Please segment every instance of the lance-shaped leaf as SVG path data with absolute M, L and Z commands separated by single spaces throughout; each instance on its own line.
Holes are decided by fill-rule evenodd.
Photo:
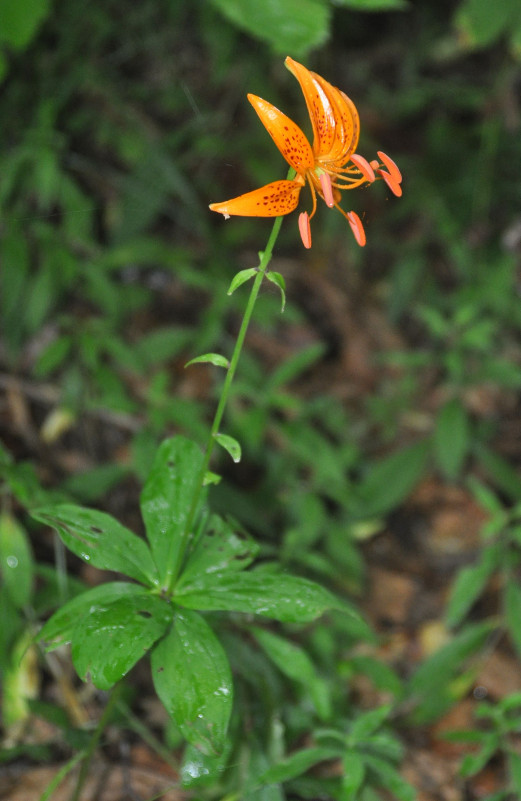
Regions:
M 257 641 L 281 672 L 292 680 L 303 685 L 307 694 L 311 699 L 320 717 L 326 720 L 331 714 L 331 699 L 328 684 L 321 678 L 306 651 L 294 643 L 269 631 L 255 627 L 252 631 Z
M 102 569 L 117 571 L 131 577 L 144 584 L 151 585 L 158 585 L 158 574 L 149 549 L 144 541 L 108 514 L 95 510 L 69 504 L 62 504 L 54 506 L 42 507 L 30 513 L 34 518 L 56 529 L 67 548 L 88 563 Z
M 285 308 L 286 303 L 285 286 L 285 279 L 280 273 L 272 271 L 268 271 L 266 274 L 266 278 L 273 283 L 279 288 L 281 295 L 281 312 L 283 312 Z
M 78 623 L 92 611 L 106 606 L 121 598 L 142 595 L 143 589 L 140 585 L 123 582 L 109 582 L 89 589 L 71 599 L 59 608 L 47 621 L 38 634 L 38 639 L 43 642 L 46 651 L 51 651 L 58 647 L 71 641 L 73 632 Z
M 215 353 L 211 352 L 212 353 L 207 353 L 194 358 L 185 364 L 185 367 L 198 363 L 210 363 L 216 366 L 222 367 L 228 369 L 230 365 L 229 360 L 220 354 Z
M 156 692 L 167 710 L 173 718 L 186 739 L 207 754 L 219 754 L 225 746 L 227 729 L 233 701 L 233 687 L 230 667 L 225 653 L 219 641 L 203 617 L 195 612 L 181 611 L 175 614 L 174 624 L 167 636 L 156 645 L 151 656 L 152 674 Z
M 147 535 L 163 586 L 167 584 L 176 563 L 183 540 L 190 533 L 185 531 L 191 506 L 197 489 L 203 462 L 203 454 L 194 442 L 184 437 L 174 437 L 163 442 L 157 452 L 153 466 L 141 495 L 141 508 L 146 527 Z
M 342 748 L 340 745 L 335 748 L 321 747 L 313 747 L 297 751 L 282 759 L 259 776 L 256 782 L 264 784 L 279 783 L 288 781 L 306 772 L 315 765 L 322 762 L 340 757 L 342 753 Z
M 143 591 L 138 595 L 120 598 L 104 606 L 95 608 L 76 625 L 72 633 L 72 659 L 79 676 L 84 680 L 90 677 L 94 685 L 100 689 L 108 689 L 121 679 L 164 633 L 172 620 L 173 612 L 172 606 L 164 600 Z
M 208 611 L 236 611 L 256 614 L 286 622 L 310 622 L 329 609 L 340 609 L 356 614 L 345 604 L 319 585 L 309 580 L 291 575 L 255 570 L 241 573 L 223 572 L 206 574 L 189 586 L 183 587 L 175 596 L 176 602 L 183 607 Z
M 229 454 L 235 463 L 241 462 L 241 447 L 238 441 L 231 436 L 220 433 L 213 434 L 215 439 Z
M 0 516 L 0 575 L 10 601 L 18 608 L 22 608 L 30 602 L 32 592 L 34 565 L 28 536 L 26 532 L 13 516 L 7 512 L 3 512 Z
M 229 522 L 216 515 L 212 515 L 204 533 L 190 557 L 182 574 L 176 585 L 176 590 L 180 591 L 185 587 L 200 580 L 202 576 L 213 573 L 227 571 L 237 572 L 248 567 L 258 554 L 259 547 L 249 535 L 241 529 L 238 523 L 234 526 Z
M 234 291 L 244 283 L 252 278 L 258 272 L 258 268 L 249 268 L 240 271 L 236 274 L 232 280 L 227 293 L 228 295 L 232 295 Z

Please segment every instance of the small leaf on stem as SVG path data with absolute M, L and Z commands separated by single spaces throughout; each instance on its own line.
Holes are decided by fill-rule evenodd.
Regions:
M 221 367 L 228 369 L 230 365 L 229 360 L 223 356 L 219 354 L 215 353 L 207 353 L 200 356 L 194 358 L 185 364 L 185 368 L 196 363 L 210 363 L 216 366 Z
M 212 484 L 216 485 L 220 483 L 222 478 L 221 476 L 211 471 L 207 471 L 204 478 L 203 482 L 203 486 L 207 486 Z
M 231 436 L 219 433 L 214 434 L 215 439 L 230 455 L 235 463 L 241 462 L 241 447 L 238 441 Z
M 236 274 L 232 280 L 229 288 L 227 292 L 228 295 L 232 295 L 234 291 L 244 283 L 254 276 L 258 272 L 258 268 L 249 268 L 241 271 Z
M 285 289 L 285 282 L 284 278 L 280 273 L 272 271 L 266 272 L 266 278 L 273 283 L 277 285 L 280 291 L 281 295 L 281 312 L 284 312 L 286 302 Z

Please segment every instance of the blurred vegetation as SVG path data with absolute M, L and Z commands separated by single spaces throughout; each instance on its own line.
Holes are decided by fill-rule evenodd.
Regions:
M 50 759 L 52 751 L 19 744 L 12 727 L 38 705 L 35 685 L 24 703 L 16 689 L 22 671 L 35 672 L 25 657 L 29 630 L 80 585 L 75 562 L 68 576 L 55 566 L 56 553 L 27 517 L 26 510 L 55 498 L 95 504 L 134 522 L 138 486 L 148 472 L 158 443 L 173 431 L 204 441 L 217 377 L 210 367 L 183 367 L 191 357 L 207 350 L 229 353 L 244 295 L 225 293 L 236 270 L 248 266 L 268 235 L 270 221 L 212 216 L 207 205 L 284 176 L 286 167 L 246 100 L 247 91 L 268 98 L 304 127 L 307 119 L 298 86 L 283 66 L 283 55 L 294 55 L 348 93 L 361 112 L 361 154 L 384 150 L 399 164 L 404 176 L 404 198 L 389 203 L 385 191 L 354 192 L 353 207 L 363 217 L 369 243 L 357 250 L 341 216 L 317 209 L 311 252 L 301 248 L 294 214 L 284 222 L 275 259 L 288 284 L 288 305 L 282 317 L 276 291 L 262 295 L 228 414 L 228 430 L 243 443 L 242 467 L 219 466 L 228 480 L 212 490 L 215 508 L 232 514 L 262 540 L 263 553 L 343 594 L 365 598 L 364 541 L 383 530 L 389 517 L 405 513 L 413 489 L 426 477 L 470 488 L 486 519 L 479 558 L 456 576 L 445 613 L 449 642 L 409 677 L 353 647 L 375 641 L 369 626 L 331 616 L 327 626 L 294 632 L 294 651 L 272 631 L 221 621 L 222 634 L 240 686 L 228 751 L 216 762 L 187 748 L 180 775 L 198 798 L 292 798 L 379 799 L 384 786 L 399 800 L 415 797 L 398 772 L 404 730 L 433 721 L 470 690 L 476 661 L 503 633 L 521 656 L 519 395 L 521 387 L 521 298 L 518 272 L 521 250 L 521 11 L 518 0 L 415 0 L 144 0 L 138 4 L 117 0 L 0 0 L 0 365 L 3 504 L 0 539 L 3 574 L 0 664 L 5 681 L 3 758 Z M 461 766 L 466 778 L 500 755 L 506 770 L 505 799 L 521 796 L 518 696 L 476 712 L 491 728 L 477 738 L 460 732 L 454 736 L 481 749 Z M 362 317 L 375 321 L 367 375 L 343 377 L 338 341 L 327 310 L 314 303 L 314 278 L 326 275 L 353 328 Z M 346 691 L 347 678 L 363 673 L 392 699 L 390 705 L 363 711 Z M 499 611 L 483 613 L 475 606 L 492 581 L 499 590 Z M 65 741 L 84 749 L 84 731 L 70 722 L 61 724 Z M 327 760 L 341 760 L 343 776 L 309 769 Z M 170 749 L 180 749 L 181 738 L 173 723 L 161 734 Z M 16 551 L 23 581 L 10 582 L 7 561 Z M 305 684 L 287 667 L 297 659 Z M 67 450 L 83 454 L 78 460 L 60 458 Z M 42 700 L 35 714 L 50 715 Z

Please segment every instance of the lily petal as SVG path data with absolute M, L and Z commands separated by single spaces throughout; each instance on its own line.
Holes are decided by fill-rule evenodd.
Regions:
M 302 184 L 296 181 L 279 180 L 224 202 L 213 203 L 209 206 L 210 210 L 226 215 L 237 216 L 274 217 L 288 214 L 294 210 L 298 204 Z
M 333 107 L 327 95 L 316 79 L 316 76 L 299 63 L 288 56 L 285 60 L 285 65 L 293 75 L 297 78 L 304 96 L 312 125 L 314 137 L 313 146 L 313 151 L 316 156 L 329 153 L 335 141 L 336 122 Z
M 285 63 L 287 67 L 298 80 L 306 102 L 314 133 L 313 151 L 317 159 L 326 162 L 335 162 L 344 163 L 357 146 L 360 126 L 358 114 L 355 106 L 347 96 L 320 76 L 308 70 L 302 65 L 287 56 Z
M 324 161 L 333 163 L 339 166 L 343 166 L 357 147 L 360 130 L 359 116 L 355 105 L 345 93 L 330 84 L 317 74 L 316 79 L 328 93 L 330 101 L 333 105 L 336 123 L 335 142 L 330 152 L 322 157 Z
M 268 132 L 271 136 L 279 150 L 291 167 L 301 174 L 313 167 L 314 161 L 313 152 L 307 138 L 298 125 L 272 104 L 253 94 L 248 94 L 248 98 Z

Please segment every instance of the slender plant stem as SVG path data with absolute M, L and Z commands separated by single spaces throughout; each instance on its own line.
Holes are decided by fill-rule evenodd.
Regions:
M 190 540 L 190 535 L 204 485 L 216 439 L 215 435 L 219 433 L 220 426 L 228 399 L 231 386 L 236 370 L 250 321 L 261 285 L 272 257 L 272 253 L 284 218 L 281 216 L 276 218 L 265 249 L 260 255 L 260 261 L 254 281 L 251 287 L 250 293 L 230 362 L 228 367 L 219 402 L 215 414 L 208 439 L 203 460 L 183 535 L 184 542 L 178 550 L 176 562 L 173 566 L 168 591 L 171 592 L 181 569 L 188 544 Z
M 76 785 L 71 801 L 79 801 L 80 795 L 87 776 L 91 761 L 103 732 L 110 718 L 121 693 L 122 684 L 120 682 L 111 692 L 110 697 L 87 747 L 84 752 L 85 756 L 81 766 Z

